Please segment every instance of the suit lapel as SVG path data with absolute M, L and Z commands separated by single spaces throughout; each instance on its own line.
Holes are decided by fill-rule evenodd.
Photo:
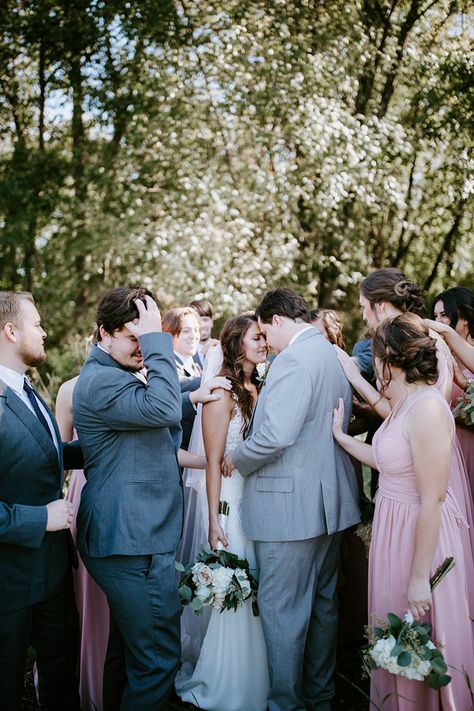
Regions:
M 50 462 L 57 472 L 60 473 L 60 460 L 58 457 L 58 453 L 52 439 L 47 433 L 35 414 L 31 412 L 27 406 L 9 386 L 5 386 L 4 394 L 6 398 L 6 402 L 9 407 L 28 429 L 38 442 Z M 61 440 L 54 418 L 41 398 L 41 403 L 45 406 L 54 426 L 59 445 Z
M 265 382 L 261 389 L 256 403 L 251 416 L 248 427 L 245 433 L 244 440 L 251 436 L 256 412 L 260 402 L 264 396 L 264 390 Z
M 40 394 L 36 392 L 37 396 L 46 410 L 52 423 L 58 445 L 57 453 L 58 457 L 60 472 L 64 471 L 63 470 L 62 453 L 62 438 L 55 418 L 49 407 Z
M 204 357 L 201 358 L 201 357 L 198 350 L 193 357 L 194 361 L 199 368 L 202 374 L 202 371 L 204 367 Z
M 184 363 L 178 355 L 174 354 L 178 374 L 187 377 L 198 377 L 202 374 L 202 370 L 197 362 L 193 358 L 195 366 L 195 372 L 189 372 L 189 370 L 185 367 Z

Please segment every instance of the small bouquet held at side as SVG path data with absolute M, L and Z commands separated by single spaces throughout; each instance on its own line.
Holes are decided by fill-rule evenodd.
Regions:
M 198 555 L 197 561 L 186 566 L 176 562 L 176 569 L 184 574 L 179 585 L 179 593 L 184 604 L 190 604 L 195 613 L 199 614 L 203 607 L 211 606 L 219 611 L 230 610 L 235 610 L 248 599 L 251 598 L 254 615 L 258 616 L 258 609 L 256 603 L 256 596 L 258 584 L 255 578 L 250 574 L 248 561 L 224 550 L 217 550 L 212 552 L 203 548 Z
M 434 689 L 438 689 L 450 683 L 451 677 L 446 673 L 448 668 L 441 652 L 430 638 L 431 626 L 414 620 L 412 613 L 408 610 L 403 619 L 392 613 L 388 613 L 386 623 L 368 628 L 369 645 L 364 654 L 364 660 L 370 670 L 380 668 L 396 675 L 419 681 L 426 680 L 429 686 Z M 439 567 L 430 580 L 431 591 L 455 565 L 453 558 L 447 558 Z
M 256 600 L 258 581 L 251 575 L 248 561 L 218 546 L 216 551 L 210 551 L 202 548 L 195 563 L 191 563 L 184 567 L 181 563 L 176 563 L 176 569 L 183 574 L 179 587 L 179 591 L 183 604 L 190 604 L 195 613 L 199 614 L 202 608 L 210 606 L 220 611 L 229 610 L 235 610 L 247 600 L 251 598 L 253 612 L 256 617 L 258 612 Z M 222 500 L 219 504 L 219 522 L 225 535 L 227 535 L 227 526 L 229 511 L 229 504 Z

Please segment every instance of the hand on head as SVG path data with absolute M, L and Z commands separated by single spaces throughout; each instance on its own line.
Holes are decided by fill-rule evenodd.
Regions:
M 138 317 L 132 321 L 126 323 L 125 325 L 132 334 L 137 338 L 142 335 L 153 332 L 162 332 L 161 315 L 159 309 L 155 301 L 149 295 L 144 295 L 145 303 L 141 298 L 134 301 L 138 311 Z

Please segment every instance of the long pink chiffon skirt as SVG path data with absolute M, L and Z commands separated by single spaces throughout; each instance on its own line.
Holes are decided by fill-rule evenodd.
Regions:
M 103 707 L 102 695 L 103 681 L 103 672 L 109 632 L 109 610 L 106 596 L 87 572 L 78 554 L 79 560 L 78 569 L 73 571 L 73 577 L 75 596 L 80 622 L 80 655 L 79 686 L 82 711 L 102 711 Z M 77 511 L 79 507 L 82 488 L 86 481 L 82 470 L 73 470 L 66 498 L 73 503 Z M 76 520 L 74 519 L 71 529 L 72 537 L 76 540 Z

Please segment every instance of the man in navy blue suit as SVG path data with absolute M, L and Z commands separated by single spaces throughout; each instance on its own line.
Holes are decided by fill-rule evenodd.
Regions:
M 63 447 L 55 419 L 47 406 L 25 377 L 26 370 L 41 363 L 45 360 L 44 341 L 46 335 L 32 297 L 30 293 L 1 291 L 0 297 L 0 567 L 2 578 L 0 586 L 0 708 L 4 711 L 20 710 L 27 648 L 32 643 L 36 651 L 42 704 L 49 710 L 60 711 L 80 709 L 75 673 L 78 640 L 77 617 L 72 587 L 71 566 L 72 560 L 70 526 L 74 512 L 72 504 L 62 498 L 63 474 Z M 82 458 L 79 450 L 79 457 L 68 461 L 68 465 L 81 466 Z M 70 456 L 69 447 L 64 454 Z

